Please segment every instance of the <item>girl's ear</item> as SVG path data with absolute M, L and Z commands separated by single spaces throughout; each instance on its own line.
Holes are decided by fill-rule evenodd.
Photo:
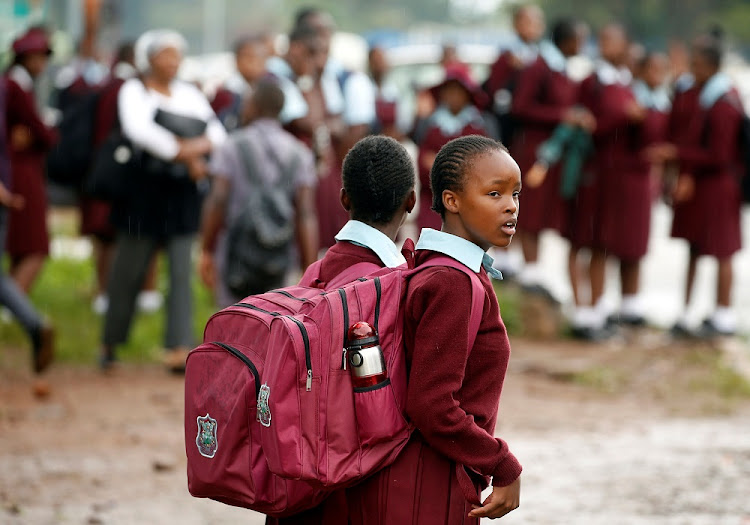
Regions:
M 457 193 L 451 190 L 443 190 L 442 196 L 443 204 L 447 212 L 455 214 L 459 213 L 459 197 Z
M 417 200 L 416 191 L 412 190 L 410 194 L 408 196 L 405 202 L 406 204 L 406 209 L 407 213 L 411 213 L 416 205 Z
M 351 211 L 351 202 L 350 198 L 346 192 L 344 188 L 341 188 L 340 193 L 340 201 L 342 205 L 347 212 Z

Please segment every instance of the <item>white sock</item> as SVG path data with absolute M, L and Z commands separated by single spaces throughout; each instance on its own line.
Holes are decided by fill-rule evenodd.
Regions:
M 620 310 L 622 315 L 629 317 L 643 317 L 643 303 L 640 295 L 636 294 L 622 296 L 621 309 Z
M 537 263 L 526 263 L 520 272 L 519 277 L 519 282 L 523 285 L 527 286 L 531 286 L 540 284 L 541 280 L 541 274 L 540 269 Z
M 717 308 L 712 317 L 712 321 L 716 328 L 721 331 L 730 333 L 735 331 L 737 323 L 736 316 L 733 310 L 728 307 L 720 307 Z
M 572 325 L 576 328 L 593 328 L 595 323 L 596 316 L 594 310 L 590 307 L 576 307 L 571 320 Z

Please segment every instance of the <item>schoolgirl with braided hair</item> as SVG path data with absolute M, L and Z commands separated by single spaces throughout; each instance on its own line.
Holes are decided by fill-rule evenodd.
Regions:
M 517 508 L 519 502 L 521 466 L 504 440 L 494 437 L 500 395 L 510 355 L 510 346 L 490 276 L 501 277 L 486 252 L 491 246 L 507 247 L 516 231 L 521 180 L 519 167 L 502 144 L 484 136 L 471 135 L 449 141 L 437 154 L 431 170 L 432 208 L 442 217 L 442 230 L 424 229 L 417 244 L 416 263 L 418 267 L 439 256 L 449 256 L 476 273 L 484 295 L 478 332 L 470 335 L 472 300 L 475 282 L 473 276 L 448 266 L 430 266 L 411 276 L 406 294 L 404 339 L 409 373 L 406 412 L 416 431 L 394 464 L 348 491 L 349 517 L 351 525 L 379 525 L 403 523 L 431 525 L 435 523 L 477 525 L 481 517 L 498 518 Z M 490 496 L 481 504 L 478 496 L 491 479 L 494 488 Z

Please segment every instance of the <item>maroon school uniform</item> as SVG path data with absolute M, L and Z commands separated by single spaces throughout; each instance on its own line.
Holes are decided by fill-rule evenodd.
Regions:
M 431 117 L 427 125 L 424 137 L 419 146 L 418 160 L 420 184 L 420 200 L 417 224 L 419 228 L 431 228 L 439 230 L 443 224 L 440 215 L 432 210 L 432 194 L 430 184 L 430 170 L 424 167 L 422 160 L 427 155 L 434 155 L 449 141 L 459 137 L 475 134 L 482 135 L 487 135 L 486 127 L 479 112 L 477 110 L 476 117 L 457 131 L 453 132 L 444 131 Z
M 511 149 L 511 153 L 518 164 L 524 177 L 536 161 L 536 151 L 539 145 L 550 137 L 557 126 L 562 122 L 565 112 L 571 108 L 578 99 L 578 85 L 566 75 L 565 71 L 553 71 L 543 57 L 539 56 L 532 64 L 520 73 L 514 94 L 511 112 L 514 118 L 516 127 Z M 544 181 L 539 187 L 533 188 L 525 185 L 521 197 L 522 220 L 519 224 L 519 228 L 526 232 L 539 233 L 547 228 L 563 232 L 567 215 L 567 206 L 560 193 L 561 168 L 559 163 L 551 167 Z
M 721 97 L 709 108 L 702 108 L 699 102 L 700 88 L 694 87 L 684 93 L 676 103 L 670 127 L 674 133 L 673 140 L 679 149 L 680 172 L 693 175 L 695 182 L 695 190 L 692 199 L 674 205 L 672 236 L 686 239 L 699 255 L 709 255 L 721 259 L 729 257 L 741 249 L 741 232 L 740 223 L 741 201 L 739 182 L 739 169 L 738 137 L 741 121 L 741 104 L 738 94 L 733 90 Z M 687 115 L 693 115 L 688 121 Z
M 57 133 L 43 123 L 38 113 L 31 78 L 24 68 L 18 65 L 12 67 L 7 76 L 7 100 L 6 115 L 9 140 L 15 126 L 23 126 L 29 130 L 31 142 L 29 146 L 21 150 L 15 149 L 10 141 L 9 145 L 13 192 L 25 197 L 25 206 L 20 210 L 14 209 L 10 210 L 6 245 L 9 255 L 15 260 L 31 254 L 40 254 L 45 255 L 49 253 L 49 238 L 47 226 L 47 199 L 45 179 L 45 155 L 57 140 Z
M 101 89 L 94 119 L 93 140 L 93 147 L 96 149 L 101 146 L 118 123 L 117 114 L 117 99 L 120 88 L 126 79 L 112 76 Z M 110 222 L 111 206 L 109 202 L 91 198 L 85 195 L 81 199 L 81 235 L 93 235 L 104 241 L 114 241 L 115 231 Z
M 500 397 L 510 355 L 510 346 L 490 279 L 483 269 L 478 274 L 485 291 L 482 320 L 473 348 L 467 353 L 472 288 L 463 273 L 452 268 L 436 267 L 419 272 L 410 282 L 406 298 L 405 340 L 409 381 L 406 412 L 417 429 L 404 450 L 392 465 L 347 491 L 350 510 L 350 522 L 354 525 L 379 525 L 407 523 L 412 525 L 457 524 L 478 524 L 479 520 L 466 518 L 471 509 L 456 477 L 456 462 L 479 474 L 473 477 L 478 490 L 487 484 L 485 476 L 491 476 L 496 486 L 508 486 L 521 474 L 521 467 L 505 442 L 494 437 Z M 440 254 L 421 249 L 417 254 L 417 266 Z
M 593 136 L 595 153 L 587 166 L 577 195 L 572 204 L 571 224 L 568 230 L 571 242 L 576 247 L 602 248 L 621 260 L 635 260 L 646 254 L 650 224 L 650 187 L 641 153 L 641 126 L 630 121 L 627 114 L 628 105 L 635 103 L 635 98 L 629 86 L 623 82 L 603 83 L 595 73 L 585 79 L 581 87 L 581 102 L 595 115 L 597 126 Z

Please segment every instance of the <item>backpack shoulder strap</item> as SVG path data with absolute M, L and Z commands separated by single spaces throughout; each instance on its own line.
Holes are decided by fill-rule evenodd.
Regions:
M 484 301 L 485 293 L 484 288 L 477 274 L 467 267 L 449 256 L 439 256 L 419 266 L 418 269 L 429 267 L 446 266 L 461 271 L 469 277 L 472 285 L 472 304 L 469 325 L 469 349 L 473 347 L 481 323 L 484 306 Z
M 251 147 L 247 140 L 245 140 L 240 136 L 236 136 L 234 140 L 239 156 L 241 167 L 243 168 L 247 178 L 254 187 L 263 181 L 260 181 L 256 171 L 256 159 Z

